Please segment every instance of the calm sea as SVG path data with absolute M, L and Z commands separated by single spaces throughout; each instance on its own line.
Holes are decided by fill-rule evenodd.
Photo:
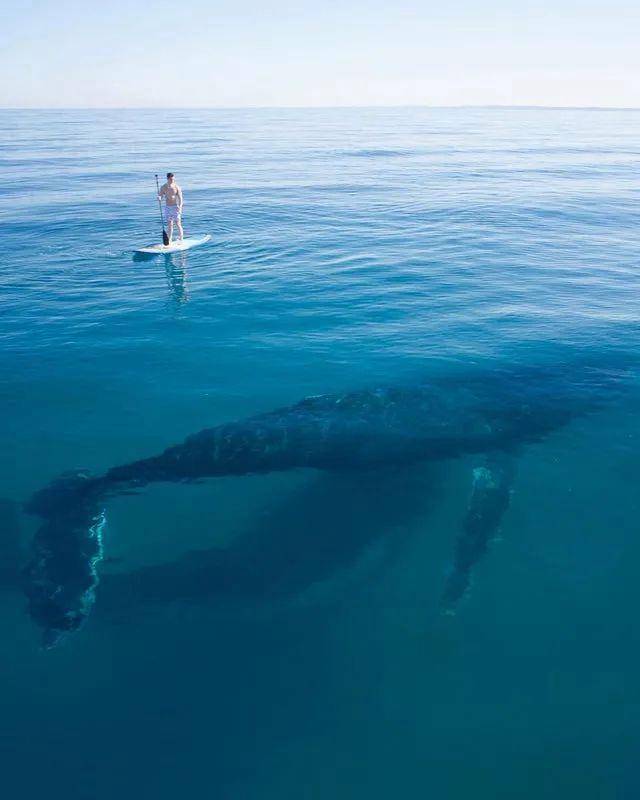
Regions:
M 640 112 L 586 110 L 416 109 L 92 111 L 0 111 L 2 257 L 0 261 L 0 732 L 0 773 L 7 798 L 82 800 L 208 798 L 230 800 L 385 800 L 389 798 L 630 800 L 640 796 L 640 652 L 639 429 L 632 399 L 559 429 L 518 453 L 518 470 L 501 537 L 476 572 L 472 593 L 453 618 L 440 615 L 438 602 L 470 495 L 472 458 L 418 467 L 385 478 L 306 471 L 210 481 L 196 485 L 161 485 L 109 502 L 103 573 L 120 573 L 159 563 L 166 567 L 167 597 L 159 602 L 100 604 L 86 627 L 56 650 L 41 651 L 18 587 L 18 564 L 36 524 L 17 505 L 60 473 L 79 468 L 97 471 L 157 452 L 201 428 L 287 405 L 309 395 L 411 383 L 430 370 L 484 369 L 497 362 L 552 363 L 577 352 L 601 361 L 638 353 L 640 334 Z M 244 598 L 221 581 L 195 601 L 186 599 L 176 566 L 240 543 L 254 543 L 263 589 Z M 186 232 L 213 234 L 211 244 L 178 256 L 135 262 L 131 249 L 160 239 L 154 175 L 171 169 L 184 189 Z

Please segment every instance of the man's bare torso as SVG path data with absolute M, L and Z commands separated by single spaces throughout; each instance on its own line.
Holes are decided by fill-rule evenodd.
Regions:
M 180 204 L 181 194 L 181 190 L 177 183 L 173 182 L 174 183 L 167 183 L 163 184 L 160 190 L 160 194 L 164 196 L 166 204 L 169 206 L 175 206 Z

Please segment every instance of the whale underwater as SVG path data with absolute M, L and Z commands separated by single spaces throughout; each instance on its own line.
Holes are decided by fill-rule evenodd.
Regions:
M 629 366 L 575 361 L 553 366 L 527 367 L 502 365 L 439 376 L 405 387 L 387 387 L 307 398 L 291 406 L 207 428 L 153 456 L 113 467 L 98 477 L 76 472 L 62 476 L 33 495 L 24 508 L 43 520 L 31 543 L 30 557 L 22 581 L 33 621 L 41 628 L 43 645 L 50 648 L 84 624 L 96 602 L 107 503 L 112 496 L 138 492 L 151 483 L 192 481 L 223 476 L 244 476 L 305 468 L 332 475 L 352 490 L 363 480 L 371 496 L 392 481 L 396 487 L 411 484 L 414 467 L 469 456 L 476 460 L 462 527 L 456 541 L 453 564 L 442 591 L 441 610 L 452 613 L 469 589 L 473 568 L 485 554 L 509 505 L 518 455 L 524 446 L 538 441 L 580 416 L 597 412 L 627 391 L 636 377 Z M 133 573 L 103 576 L 104 592 L 137 600 L 206 596 L 215 592 L 242 593 L 259 599 L 269 594 L 269 581 L 283 578 L 282 565 L 250 536 L 228 548 L 197 551 L 172 564 L 141 568 Z M 311 546 L 301 533 L 300 544 L 293 546 L 290 538 L 280 543 L 304 562 L 296 584 L 279 588 L 291 594 L 317 579 L 320 571 L 354 562 L 356 551 L 366 546 L 369 538 L 354 523 L 352 540 L 334 538 L 326 548 Z M 392 526 L 392 514 L 388 503 L 381 518 Z M 283 562 L 291 559 L 290 551 L 283 552 Z

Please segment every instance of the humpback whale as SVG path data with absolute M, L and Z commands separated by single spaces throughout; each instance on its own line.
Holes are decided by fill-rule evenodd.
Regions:
M 522 447 L 540 440 L 576 417 L 599 410 L 630 384 L 630 369 L 576 362 L 552 367 L 500 366 L 435 377 L 408 387 L 388 387 L 307 398 L 290 406 L 202 430 L 156 455 L 114 467 L 95 477 L 83 473 L 67 474 L 31 496 L 25 509 L 43 520 L 33 540 L 30 561 L 25 570 L 25 589 L 32 618 L 42 629 L 44 646 L 52 646 L 82 625 L 92 610 L 98 584 L 106 503 L 111 496 L 140 490 L 149 483 L 247 475 L 306 468 L 336 473 L 372 471 L 469 456 L 483 459 L 477 468 L 462 530 L 457 543 L 453 567 L 442 596 L 443 610 L 452 611 L 468 589 L 474 564 L 483 556 L 508 506 L 514 472 L 513 461 Z

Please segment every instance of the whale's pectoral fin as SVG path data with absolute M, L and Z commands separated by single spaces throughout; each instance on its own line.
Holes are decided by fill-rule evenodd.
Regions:
M 515 460 L 511 454 L 496 454 L 488 457 L 483 464 L 473 470 L 473 485 L 461 533 L 456 543 L 453 567 L 447 579 L 441 601 L 443 613 L 453 614 L 460 600 L 468 593 L 474 567 L 486 554 L 491 540 L 495 538 L 499 530 L 503 516 L 509 506 L 515 470 Z
M 28 598 L 31 618 L 43 629 L 43 645 L 47 648 L 53 646 L 67 634 L 78 629 L 88 617 L 95 599 L 95 588 L 98 582 L 97 564 L 102 558 L 102 534 L 105 523 L 105 517 L 98 497 L 93 490 L 91 479 L 84 472 L 63 476 L 33 497 L 26 508 L 43 519 L 31 544 L 31 557 L 23 572 L 25 592 Z

